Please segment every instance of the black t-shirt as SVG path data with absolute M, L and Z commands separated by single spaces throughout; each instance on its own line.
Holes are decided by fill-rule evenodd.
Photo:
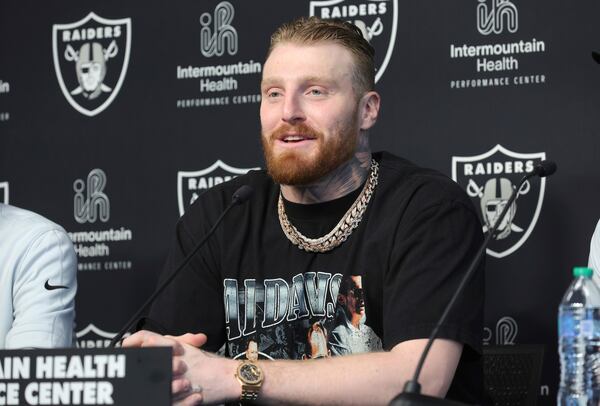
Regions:
M 308 253 L 297 248 L 284 235 L 277 215 L 277 203 L 280 189 L 264 171 L 254 171 L 208 190 L 198 198 L 177 224 L 176 237 L 161 278 L 166 278 L 207 232 L 230 201 L 233 192 L 243 184 L 249 184 L 255 191 L 248 203 L 233 208 L 203 248 L 153 305 L 146 327 L 170 334 L 200 332 L 207 333 L 208 341 L 204 348 L 210 351 L 224 350 L 226 355 L 233 358 L 244 357 L 250 341 L 256 342 L 260 358 L 301 359 L 389 349 L 403 341 L 428 337 L 482 241 L 482 228 L 471 202 L 457 184 L 437 172 L 420 168 L 405 160 L 384 152 L 372 155 L 380 164 L 378 184 L 361 222 L 347 240 L 338 247 L 326 253 Z M 467 402 L 480 402 L 483 384 L 481 357 L 483 318 L 484 275 L 482 264 L 470 281 L 437 336 L 465 344 L 448 397 Z M 291 223 L 307 236 L 313 238 L 329 232 L 360 193 L 360 189 L 332 202 L 307 205 L 284 202 Z

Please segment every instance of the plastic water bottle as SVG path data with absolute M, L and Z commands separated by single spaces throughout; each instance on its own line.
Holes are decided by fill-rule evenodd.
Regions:
M 559 334 L 559 352 L 561 368 L 561 376 L 557 402 L 559 406 L 585 406 L 592 405 L 596 406 L 600 404 L 600 290 L 592 280 L 593 270 L 589 268 L 577 267 L 573 269 L 574 279 L 565 294 L 560 304 L 558 324 Z

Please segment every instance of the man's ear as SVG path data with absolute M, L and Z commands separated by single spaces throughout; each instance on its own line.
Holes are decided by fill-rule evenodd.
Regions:
M 377 92 L 373 91 L 369 91 L 363 95 L 359 103 L 359 109 L 360 113 L 359 122 L 361 130 L 368 130 L 374 125 L 377 120 L 379 111 L 381 98 Z

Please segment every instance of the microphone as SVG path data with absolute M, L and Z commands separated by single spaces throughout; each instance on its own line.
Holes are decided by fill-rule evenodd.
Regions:
M 120 341 L 125 333 L 130 329 L 133 324 L 156 298 L 172 281 L 179 273 L 191 260 L 197 252 L 214 232 L 230 209 L 237 205 L 245 203 L 251 196 L 253 192 L 253 188 L 248 185 L 243 185 L 234 192 L 231 203 L 225 209 L 205 236 L 184 259 L 180 265 L 175 270 L 155 291 L 117 334 L 110 342 L 108 347 L 111 348 L 115 347 L 116 343 Z
M 501 213 L 489 231 L 484 241 L 470 264 L 459 285 L 434 328 L 422 353 L 416 368 L 412 379 L 406 382 L 402 393 L 398 395 L 390 402 L 390 406 L 456 406 L 465 405 L 463 403 L 420 394 L 421 386 L 418 381 L 420 373 L 424 364 L 426 358 L 441 326 L 445 321 L 450 311 L 460 295 L 477 266 L 480 262 L 492 238 L 496 232 L 498 227 L 516 198 L 521 187 L 527 180 L 535 176 L 544 177 L 550 176 L 558 169 L 554 162 L 544 160 L 537 164 L 532 171 L 526 174 L 519 182 L 516 188 L 514 188 L 508 200 Z
M 232 196 L 232 203 L 233 205 L 245 203 L 251 196 L 253 192 L 253 188 L 248 185 L 244 185 L 242 186 L 236 190 Z
M 540 177 L 546 177 L 550 176 L 555 173 L 557 169 L 557 165 L 553 161 L 549 161 L 545 160 L 537 164 L 532 172 L 534 174 Z

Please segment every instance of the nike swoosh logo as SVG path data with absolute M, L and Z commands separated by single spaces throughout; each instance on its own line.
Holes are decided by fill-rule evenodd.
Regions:
M 64 289 L 68 289 L 68 286 L 56 285 L 51 285 L 49 284 L 49 280 L 47 280 L 44 285 L 45 289 L 51 291 L 49 290 Z

